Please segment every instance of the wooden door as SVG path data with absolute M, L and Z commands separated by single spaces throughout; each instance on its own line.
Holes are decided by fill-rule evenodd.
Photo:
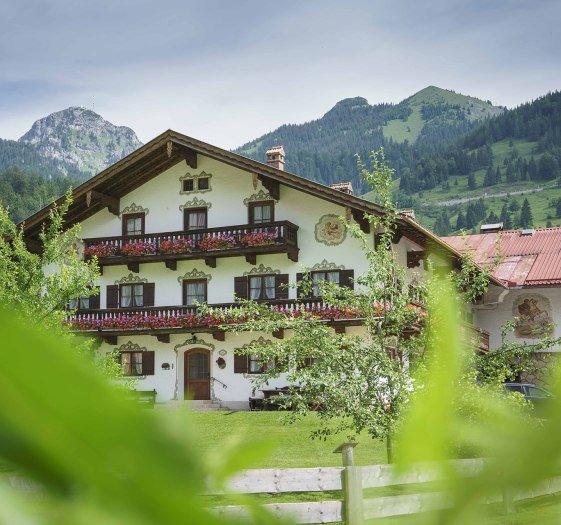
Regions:
M 195 400 L 210 400 L 210 352 L 205 349 L 198 348 L 187 351 L 184 355 L 184 398 Z

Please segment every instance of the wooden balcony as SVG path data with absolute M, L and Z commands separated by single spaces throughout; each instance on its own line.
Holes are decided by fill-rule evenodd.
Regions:
M 131 272 L 139 272 L 139 263 L 164 262 L 167 268 L 175 271 L 178 260 L 187 260 L 202 259 L 210 267 L 216 267 L 216 259 L 224 257 L 244 257 L 251 264 L 256 264 L 257 255 L 286 253 L 290 260 L 297 262 L 299 250 L 297 236 L 298 226 L 288 221 L 279 221 L 270 223 L 255 225 L 240 225 L 217 228 L 127 236 L 104 237 L 84 239 L 84 250 L 85 258 L 97 256 L 101 272 L 104 266 L 117 265 L 126 265 Z

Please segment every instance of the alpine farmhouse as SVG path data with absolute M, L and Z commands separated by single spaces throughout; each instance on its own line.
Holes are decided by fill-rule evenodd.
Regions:
M 347 234 L 339 216 L 357 222 L 373 244 L 376 236 L 363 214 L 384 214 L 382 207 L 352 195 L 348 183 L 331 188 L 284 171 L 284 150 L 279 146 L 268 151 L 266 165 L 169 130 L 75 189 L 74 201 L 66 217 L 69 225 L 81 223 L 84 257 L 97 256 L 102 274 L 97 284 L 99 295 L 78 301 L 72 323 L 75 330 L 102 340 L 99 352 L 118 351 L 125 373 L 138 379 L 137 390 L 156 392 L 156 403 L 187 399 L 208 400 L 232 409 L 247 409 L 252 390 L 251 376 L 260 372 L 258 361 L 235 353 L 235 349 L 259 339 L 290 337 L 289 333 L 224 332 L 218 325 L 228 321 L 228 313 L 236 297 L 265 301 L 278 309 L 315 308 L 337 332 L 357 333 L 363 330 L 361 319 L 331 310 L 312 296 L 298 299 L 296 289 L 285 286 L 300 279 L 303 272 L 310 272 L 314 281 L 325 279 L 352 288 L 354 278 L 366 270 L 367 264 L 358 241 Z M 406 268 L 411 284 L 423 278 L 426 257 L 434 258 L 434 265 L 458 262 L 460 253 L 404 214 L 400 215 L 393 243 L 398 262 Z M 48 217 L 48 206 L 24 221 L 25 235 L 30 246 L 36 244 L 42 225 Z M 215 307 L 220 318 L 202 322 L 196 315 L 196 304 L 205 302 Z M 469 326 L 475 335 L 477 351 L 488 351 L 489 333 Z M 493 278 L 492 286 L 503 290 L 501 282 Z M 270 388 L 286 386 L 281 379 Z

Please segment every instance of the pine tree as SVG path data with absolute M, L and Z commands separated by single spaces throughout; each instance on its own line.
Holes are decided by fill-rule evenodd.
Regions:
M 507 204 L 505 203 L 502 208 L 500 217 L 499 222 L 503 222 L 503 229 L 507 230 L 512 229 L 512 221 L 510 213 L 508 211 Z
M 447 211 L 444 209 L 440 211 L 440 212 L 436 220 L 434 228 L 435 233 L 440 236 L 448 234 L 452 229 L 450 224 L 448 215 Z
M 525 198 L 523 203 L 520 214 L 519 225 L 520 227 L 525 229 L 527 228 L 531 228 L 533 224 L 533 217 L 530 204 L 527 198 Z
M 475 176 L 473 172 L 470 172 L 468 176 L 468 187 L 471 191 L 472 190 L 476 189 L 476 181 Z
M 486 186 L 490 186 L 495 184 L 495 173 L 492 167 L 490 166 L 487 170 L 484 179 L 484 181 L 483 185 Z
M 456 230 L 460 230 L 465 228 L 466 226 L 466 219 L 462 211 L 463 210 L 460 210 L 457 218 L 456 225 Z
M 557 200 L 556 207 L 556 217 L 560 218 L 561 216 L 561 198 Z
M 495 224 L 500 222 L 500 220 L 498 216 L 496 215 L 494 211 L 491 211 L 485 220 L 486 223 L 489 224 Z

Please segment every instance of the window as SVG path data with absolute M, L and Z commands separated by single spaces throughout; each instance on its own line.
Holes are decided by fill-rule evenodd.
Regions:
M 275 299 L 276 296 L 275 275 L 266 275 L 264 276 L 251 276 L 249 279 L 249 299 L 254 300 L 268 300 Z
M 69 304 L 69 309 L 72 310 L 76 309 L 80 310 L 85 309 L 89 309 L 90 307 L 90 298 L 89 296 L 87 297 L 79 297 L 81 298 L 71 300 Z
M 320 282 L 325 281 L 338 284 L 340 283 L 340 271 L 328 271 L 326 272 L 312 272 L 313 291 L 312 295 L 316 297 L 320 295 Z
M 260 356 L 258 355 L 250 355 L 249 358 L 249 362 L 248 373 L 261 373 L 264 371 L 264 367 L 260 360 Z
M 197 280 L 183 280 L 183 304 L 189 306 L 206 302 L 207 300 L 207 279 L 199 279 Z
M 123 374 L 127 376 L 138 376 L 143 375 L 143 368 L 142 364 L 143 360 L 143 352 L 122 352 L 120 355 L 120 362 L 123 370 Z
M 203 229 L 207 228 L 207 216 L 208 208 L 192 208 L 184 210 L 184 230 L 192 230 Z
M 201 177 L 197 179 L 197 186 L 199 191 L 204 190 L 208 190 L 210 187 L 210 182 L 208 177 Z
M 548 398 L 552 396 L 548 393 L 548 392 L 541 388 L 532 386 L 526 386 L 527 392 L 529 397 L 536 398 Z
M 124 351 L 119 354 L 119 362 L 122 366 L 123 374 L 127 376 L 137 376 L 154 375 L 154 351 Z
M 185 179 L 182 182 L 182 192 L 206 191 L 210 189 L 210 177 L 206 176 L 207 177 L 197 177 Z
M 140 307 L 144 305 L 144 284 L 125 284 L 120 286 L 120 308 L 131 307 Z
M 194 181 L 195 183 L 194 179 L 187 179 L 183 181 L 183 191 L 185 192 L 189 192 L 194 191 L 195 188 Z
M 145 213 L 136 213 L 134 214 L 126 214 L 122 216 L 123 236 L 142 235 L 145 233 Z
M 248 207 L 249 213 L 249 224 L 258 224 L 269 223 L 274 221 L 274 201 L 259 201 L 257 202 L 250 202 Z

